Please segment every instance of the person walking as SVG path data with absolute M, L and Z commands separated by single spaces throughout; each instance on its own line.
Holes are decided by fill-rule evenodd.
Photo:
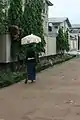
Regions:
M 31 83 L 36 82 L 36 66 L 39 61 L 39 56 L 37 52 L 36 51 L 36 44 L 30 44 L 27 49 L 26 57 L 27 69 L 27 77 L 25 81 L 25 84 L 27 84 L 27 82 Z

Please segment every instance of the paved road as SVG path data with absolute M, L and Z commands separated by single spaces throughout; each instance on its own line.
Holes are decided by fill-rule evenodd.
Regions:
M 57 65 L 42 72 L 37 75 L 37 83 L 35 84 L 26 85 L 22 82 L 1 90 L 0 91 L 0 120 L 80 120 L 80 59 L 74 59 L 72 60 L 67 62 L 59 65 Z

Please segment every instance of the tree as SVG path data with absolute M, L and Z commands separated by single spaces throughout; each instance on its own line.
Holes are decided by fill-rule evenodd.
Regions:
M 63 53 L 64 51 L 64 39 L 63 28 L 59 28 L 58 34 L 56 38 L 56 41 L 57 53 Z
M 3 8 L 4 8 L 3 4 L 3 0 L 0 0 L 0 34 L 1 34 L 4 28 L 3 19 L 4 21 L 4 15 Z
M 69 49 L 69 39 L 68 30 L 68 28 L 64 34 L 65 44 L 65 49 L 68 53 Z
M 0 34 L 3 34 L 7 32 L 8 25 L 7 24 L 7 19 L 8 21 L 7 17 L 6 12 L 7 14 L 6 10 L 7 6 L 7 1 L 5 0 L 3 3 L 3 0 L 0 0 Z
M 42 42 L 37 45 L 37 48 L 38 52 L 44 51 L 45 42 L 43 32 L 43 25 L 42 14 L 43 4 L 43 0 L 25 0 L 25 5 L 23 17 L 23 26 L 22 24 L 24 32 L 24 36 L 31 34 L 34 34 L 40 37 L 41 37 L 42 41 Z
M 18 25 L 16 26 L 21 27 L 21 24 L 22 20 L 21 22 L 22 18 L 22 12 L 23 14 L 22 9 L 22 0 L 11 0 L 10 3 L 10 7 L 8 11 L 8 12 L 9 25 Z
M 22 0 L 10 0 L 10 6 L 8 12 L 9 28 L 12 26 L 16 26 L 20 28 L 21 28 L 22 20 L 23 11 L 22 10 Z M 13 60 L 15 60 L 17 56 L 17 60 L 19 57 L 19 53 L 21 48 L 20 43 L 20 41 L 18 37 L 15 41 L 11 36 L 12 40 L 11 38 L 11 56 Z
M 63 32 L 63 28 L 59 28 L 58 34 L 56 38 L 57 52 L 62 54 L 63 52 L 64 54 L 65 49 L 68 53 L 69 49 L 68 36 L 68 30 L 65 32 Z

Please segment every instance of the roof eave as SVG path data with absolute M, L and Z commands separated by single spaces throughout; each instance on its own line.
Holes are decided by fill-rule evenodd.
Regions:
M 48 5 L 49 6 L 53 6 L 53 2 L 52 4 L 49 0 L 46 0 L 46 1 Z
M 63 22 L 58 22 L 48 21 L 48 23 L 52 23 L 53 25 L 62 23 Z
M 80 27 L 72 27 L 69 29 L 80 29 Z

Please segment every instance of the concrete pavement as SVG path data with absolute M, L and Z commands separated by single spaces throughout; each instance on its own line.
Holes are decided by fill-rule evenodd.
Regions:
M 36 84 L 29 84 L 25 85 L 23 80 L 22 82 L 0 90 L 0 120 L 80 120 L 80 59 L 74 59 L 72 60 L 71 60 L 59 65 L 57 65 L 44 71 L 43 71 L 37 75 L 37 80 Z

